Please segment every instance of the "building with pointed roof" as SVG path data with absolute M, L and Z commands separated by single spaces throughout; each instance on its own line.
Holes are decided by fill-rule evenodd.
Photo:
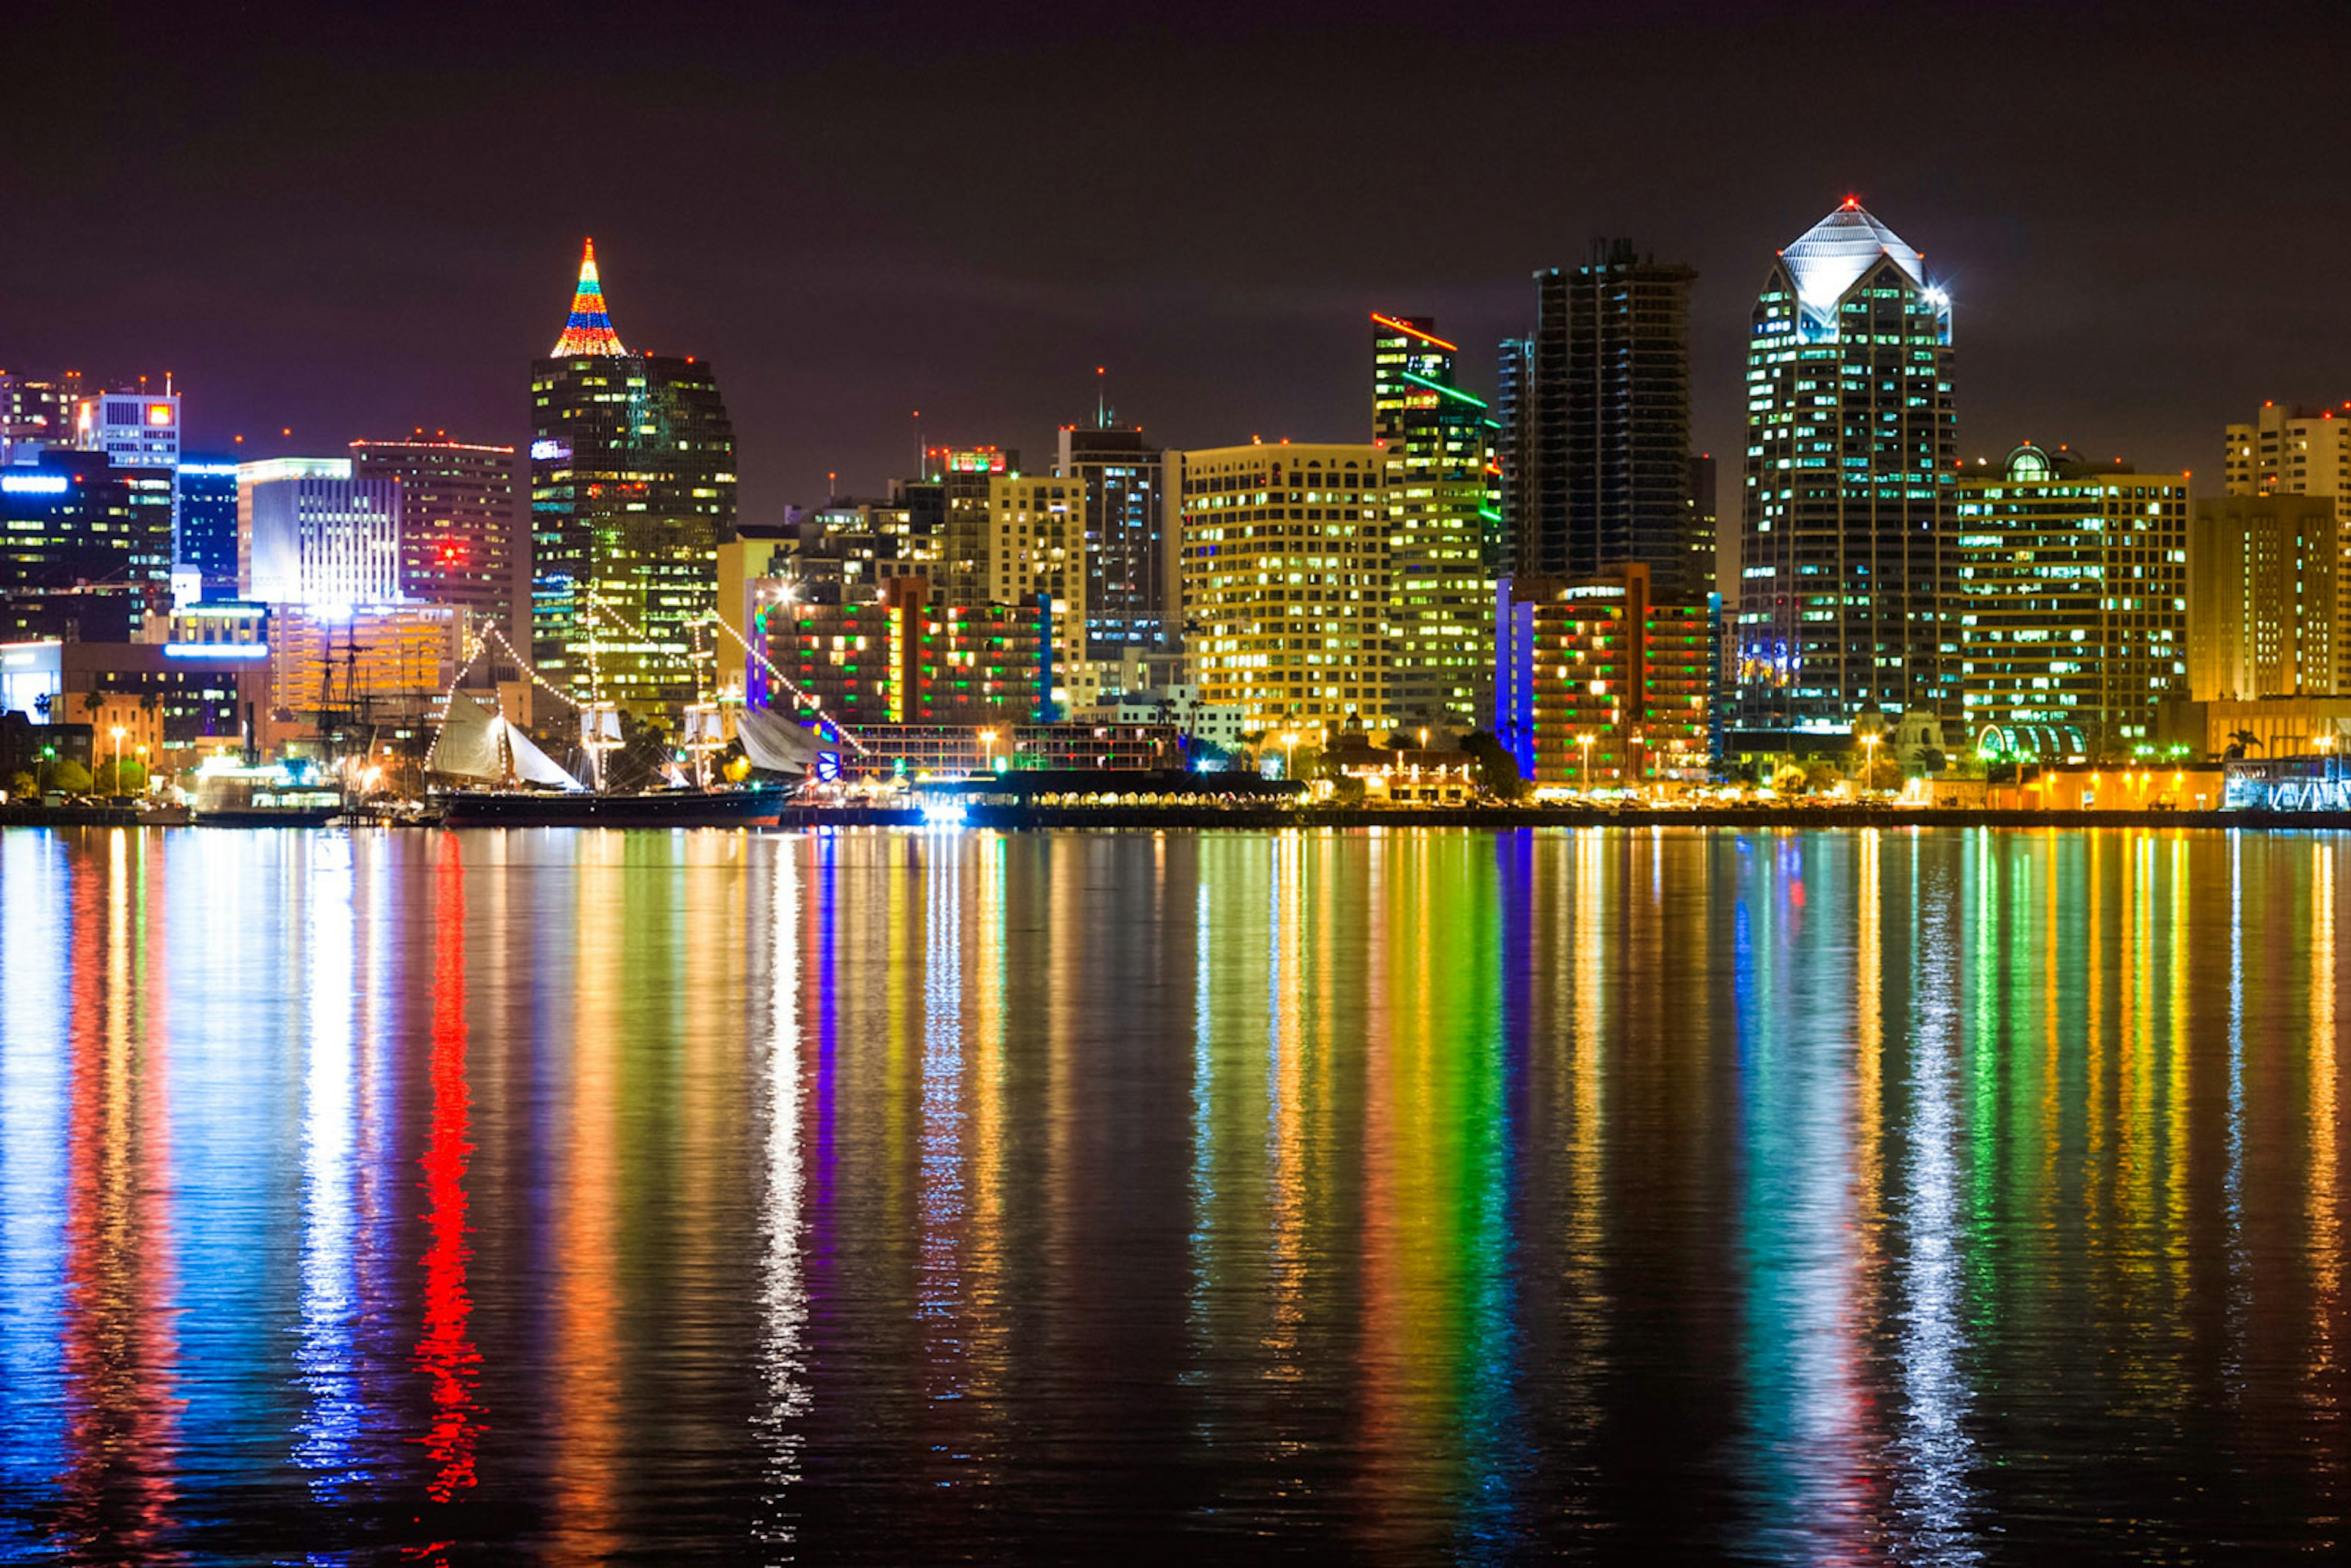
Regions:
M 1778 255 L 1754 308 L 1747 373 L 1748 407 L 1733 719 L 1750 751 L 1810 734 L 1846 734 L 1856 716 L 1918 710 L 1957 718 L 1959 663 L 1952 616 L 1958 559 L 1951 533 L 1956 453 L 1950 300 L 1927 272 L 1922 255 L 1850 197 Z
M 631 352 L 622 345 L 607 311 L 591 242 L 585 246 L 572 308 L 552 353 L 532 364 L 531 525 L 532 528 L 531 659 L 543 679 L 580 698 L 621 702 L 641 710 L 656 710 L 695 699 L 711 676 L 709 622 L 716 603 L 717 548 L 736 533 L 736 439 L 710 364 L 697 359 Z

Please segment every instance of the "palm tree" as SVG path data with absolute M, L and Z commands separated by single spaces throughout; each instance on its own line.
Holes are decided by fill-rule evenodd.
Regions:
M 2263 745 L 2257 735 L 2248 729 L 2239 729 L 2227 737 L 2231 744 L 2223 752 L 2224 759 L 2241 759 L 2249 748 L 2259 748 Z

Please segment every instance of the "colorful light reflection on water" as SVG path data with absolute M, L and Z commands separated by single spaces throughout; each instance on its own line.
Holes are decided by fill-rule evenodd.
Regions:
M 2342 1547 L 2351 1486 L 2339 1061 L 2343 845 L 2325 836 L 1952 831 L 1060 835 L 7 832 L 0 862 L 0 1560 L 1098 1560 L 1113 1552 L 1503 1561 L 1571 1553 L 1960 1562 Z

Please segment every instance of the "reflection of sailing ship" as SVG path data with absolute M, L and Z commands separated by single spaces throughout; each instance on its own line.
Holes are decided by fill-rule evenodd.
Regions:
M 789 788 L 777 782 L 711 788 L 673 788 L 638 792 L 590 789 L 543 753 L 494 706 L 462 693 L 455 693 L 426 766 L 432 772 L 479 781 L 482 787 L 459 789 L 446 798 L 444 821 L 454 825 L 575 826 L 725 826 L 772 821 L 780 809 Z M 581 709 L 583 746 L 591 758 L 591 774 L 601 783 L 605 768 L 602 755 L 622 744 L 618 711 L 605 704 Z M 807 764 L 789 770 L 795 779 Z

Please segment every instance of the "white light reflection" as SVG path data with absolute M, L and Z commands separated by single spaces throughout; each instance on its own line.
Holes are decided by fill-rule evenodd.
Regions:
M 757 1534 L 765 1542 L 789 1545 L 797 1540 L 797 1522 L 789 1496 L 799 1480 L 803 1437 L 799 1423 L 811 1404 L 804 1354 L 808 1306 L 800 1249 L 804 1193 L 801 1146 L 801 1045 L 799 1021 L 799 868 L 793 854 L 781 852 L 771 862 L 774 895 L 769 923 L 769 979 L 764 1246 L 761 1272 L 763 1407 L 755 1423 L 765 1447 L 762 1507 Z
M 1955 903 L 1945 887 L 1929 887 L 1918 931 L 1910 1117 L 1901 1281 L 1906 1302 L 1897 1348 L 1904 1403 L 1891 1500 L 1902 1524 L 1901 1562 L 1972 1563 L 1983 1556 L 1970 1535 L 1972 1445 L 1964 1426 L 1973 1397 L 1961 1363 L 1967 1348 L 1961 1309 L 1963 1270 L 1959 1158 L 1960 1083 Z M 1974 874 L 1987 880 L 1995 873 L 1989 863 L 1979 863 Z
M 309 862 L 303 883 L 306 918 L 296 922 L 303 933 L 308 1029 L 304 1065 L 303 1216 L 299 1345 L 296 1359 L 309 1397 L 294 1449 L 296 1462 L 313 1471 L 311 1491 L 323 1501 L 339 1500 L 349 1484 L 362 1479 L 355 1448 L 365 1414 L 353 1335 L 361 1308 L 354 1271 L 356 1220 L 352 1188 L 357 1119 L 354 1011 L 355 918 L 350 841 L 319 835 L 308 842 Z

